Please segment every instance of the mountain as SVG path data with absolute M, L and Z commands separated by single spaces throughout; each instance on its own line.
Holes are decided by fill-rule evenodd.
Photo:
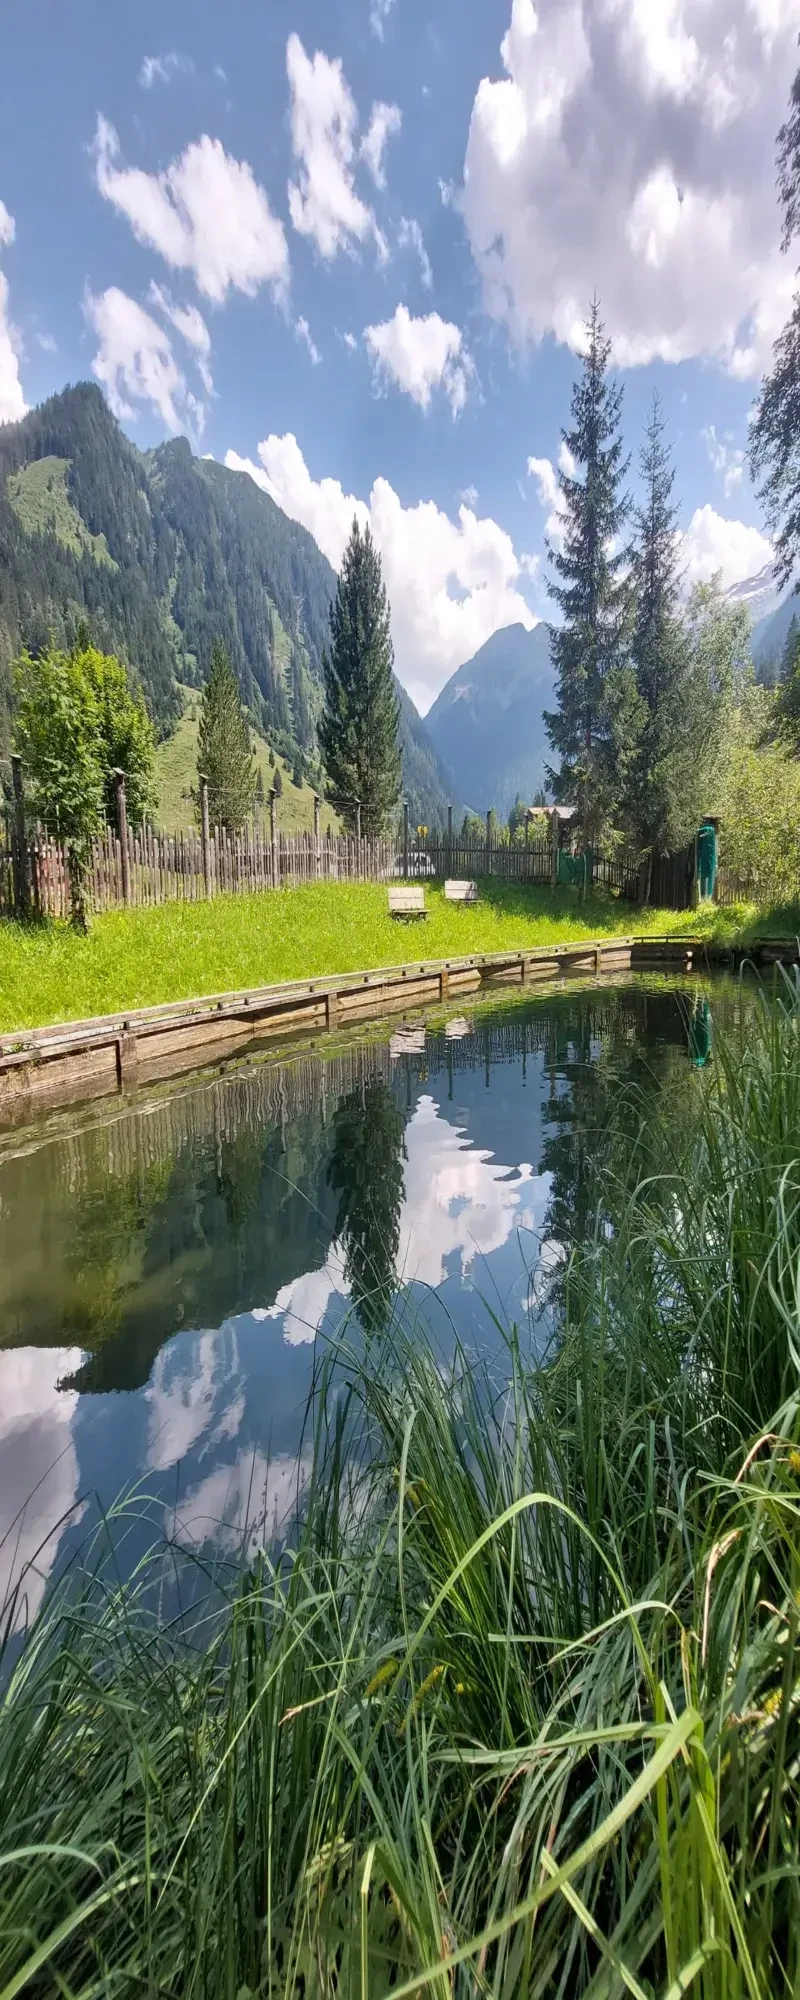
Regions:
M 8 747 L 12 702 L 9 664 L 23 642 L 36 652 L 52 633 L 58 643 L 71 643 L 79 617 L 86 616 L 96 643 L 119 654 L 142 687 L 159 734 L 169 737 L 184 712 L 180 684 L 201 685 L 214 636 L 226 641 L 254 724 L 291 763 L 299 750 L 310 777 L 318 772 L 316 725 L 323 699 L 323 657 L 336 576 L 309 533 L 289 518 L 247 475 L 195 456 L 184 438 L 142 454 L 123 434 L 97 385 L 81 384 L 54 397 L 14 425 L 0 426 L 0 755 Z M 434 824 L 443 821 L 453 791 L 414 705 L 400 688 L 404 782 L 413 812 Z
M 549 750 L 542 713 L 554 703 L 554 680 L 550 654 L 550 627 L 542 622 L 530 631 L 518 623 L 495 632 L 471 659 L 452 675 L 424 720 L 427 733 L 453 775 L 454 786 L 473 811 L 485 812 L 493 805 L 501 817 L 506 817 L 518 793 L 528 801 L 543 783 Z
M 723 594 L 726 601 L 733 603 L 744 603 L 747 607 L 754 627 L 761 623 L 766 623 L 778 609 L 782 602 L 782 594 L 775 581 L 773 566 L 770 562 L 754 576 L 733 585 Z
M 800 616 L 800 600 L 793 591 L 782 600 L 775 611 L 755 624 L 751 633 L 751 654 L 758 679 L 768 685 L 774 685 L 778 679 L 786 640 L 792 620 Z

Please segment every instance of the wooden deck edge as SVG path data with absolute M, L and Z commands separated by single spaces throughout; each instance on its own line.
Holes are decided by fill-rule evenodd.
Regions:
M 198 1065 L 206 1054 L 224 1055 L 278 1035 L 329 1030 L 446 999 L 495 981 L 535 986 L 567 973 L 593 976 L 629 969 L 689 969 L 701 962 L 732 964 L 751 954 L 688 937 L 639 935 L 609 937 L 443 960 L 417 959 L 404 965 L 236 991 L 0 1036 L 0 1117 L 18 1115 L 35 1100 L 108 1094 Z M 799 963 L 798 941 L 765 940 L 765 962 Z

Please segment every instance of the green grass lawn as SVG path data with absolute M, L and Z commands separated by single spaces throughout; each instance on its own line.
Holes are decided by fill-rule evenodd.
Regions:
M 12 922 L 0 923 L 0 1030 L 7 1031 L 277 981 L 398 964 L 417 958 L 437 959 L 618 934 L 670 932 L 728 939 L 767 934 L 792 936 L 800 927 L 800 911 L 757 912 L 747 907 L 702 912 L 640 911 L 599 892 L 581 904 L 575 891 L 561 890 L 553 900 L 548 891 L 495 881 L 480 884 L 480 904 L 471 908 L 446 905 L 441 887 L 426 887 L 427 921 L 406 926 L 390 921 L 385 885 L 324 884 L 251 896 L 221 896 L 209 903 L 181 904 L 98 916 L 85 940 L 58 922 L 27 928 Z

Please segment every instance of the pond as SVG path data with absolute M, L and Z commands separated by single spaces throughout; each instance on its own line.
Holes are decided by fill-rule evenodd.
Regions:
M 127 1487 L 141 1487 L 146 1515 L 187 1546 L 236 1541 L 245 1519 L 274 1530 L 286 1516 L 308 1448 L 304 1416 L 316 1352 L 346 1319 L 353 1340 L 374 1340 L 396 1314 L 422 1316 L 446 1355 L 456 1339 L 502 1353 L 500 1324 L 516 1323 L 534 1355 L 551 1333 L 550 1296 L 571 1236 L 586 1226 L 592 1205 L 591 1167 L 613 1123 L 636 1129 L 644 1108 L 666 1093 L 671 1116 L 690 1115 L 708 1045 L 708 1010 L 685 980 L 643 979 L 591 988 L 584 984 L 432 1018 L 204 1073 L 126 1101 L 53 1118 L 0 1137 L 0 1606 L 20 1568 L 29 1564 L 28 1611 L 34 1610 L 50 1573 L 86 1536 L 86 1522 Z M 722 980 L 711 991 L 717 1018 L 736 1007 L 738 989 Z M 133 1509 L 128 1560 L 134 1561 L 145 1527 Z

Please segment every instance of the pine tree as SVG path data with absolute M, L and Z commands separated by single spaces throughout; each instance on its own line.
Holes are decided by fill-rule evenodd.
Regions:
M 218 638 L 214 643 L 209 671 L 202 693 L 198 746 L 198 772 L 207 775 L 209 815 L 212 826 L 219 825 L 231 833 L 240 830 L 252 813 L 256 784 L 256 770 L 248 723 L 242 704 L 239 686 L 224 645 Z
M 775 538 L 775 577 L 781 589 L 789 585 L 800 557 L 800 428 L 797 423 L 800 400 L 800 290 L 794 296 L 792 312 L 773 348 L 773 371 L 765 377 L 750 429 L 750 469 Z M 800 69 L 792 85 L 789 116 L 778 134 L 778 190 L 783 209 L 782 251 L 787 254 L 800 230 Z
M 775 705 L 774 718 L 774 734 L 794 756 L 800 755 L 800 628 L 797 617 L 793 617 L 788 631 L 781 662 L 780 679 Z
M 648 901 L 653 854 L 683 847 L 696 829 L 695 785 L 691 781 L 692 758 L 699 755 L 699 745 L 691 739 L 697 718 L 692 686 L 693 662 L 679 600 L 677 509 L 673 496 L 675 475 L 659 398 L 655 397 L 640 456 L 642 500 L 635 512 L 631 567 L 635 606 L 632 654 L 639 705 L 637 739 L 628 767 L 622 813 L 627 839 L 642 857 L 641 896 Z
M 578 807 L 586 841 L 593 844 L 615 827 L 637 709 L 633 677 L 628 659 L 630 595 L 624 550 L 614 551 L 629 510 L 624 487 L 628 466 L 620 433 L 622 390 L 609 381 L 610 347 L 595 299 L 587 321 L 584 364 L 572 396 L 572 427 L 563 431 L 563 464 L 558 476 L 564 511 L 564 546 L 549 551 L 555 575 L 547 588 L 563 614 L 563 623 L 552 632 L 552 656 L 556 674 L 557 709 L 544 717 L 551 743 L 559 762 L 547 774 L 556 799 Z
M 394 688 L 390 616 L 379 556 L 368 527 L 363 535 L 355 518 L 331 610 L 330 646 L 324 662 L 325 708 L 318 731 L 326 770 L 328 795 L 350 830 L 355 828 L 357 807 L 361 803 L 361 833 L 372 837 L 383 832 L 400 799 L 401 761 L 398 737 L 400 711 Z

